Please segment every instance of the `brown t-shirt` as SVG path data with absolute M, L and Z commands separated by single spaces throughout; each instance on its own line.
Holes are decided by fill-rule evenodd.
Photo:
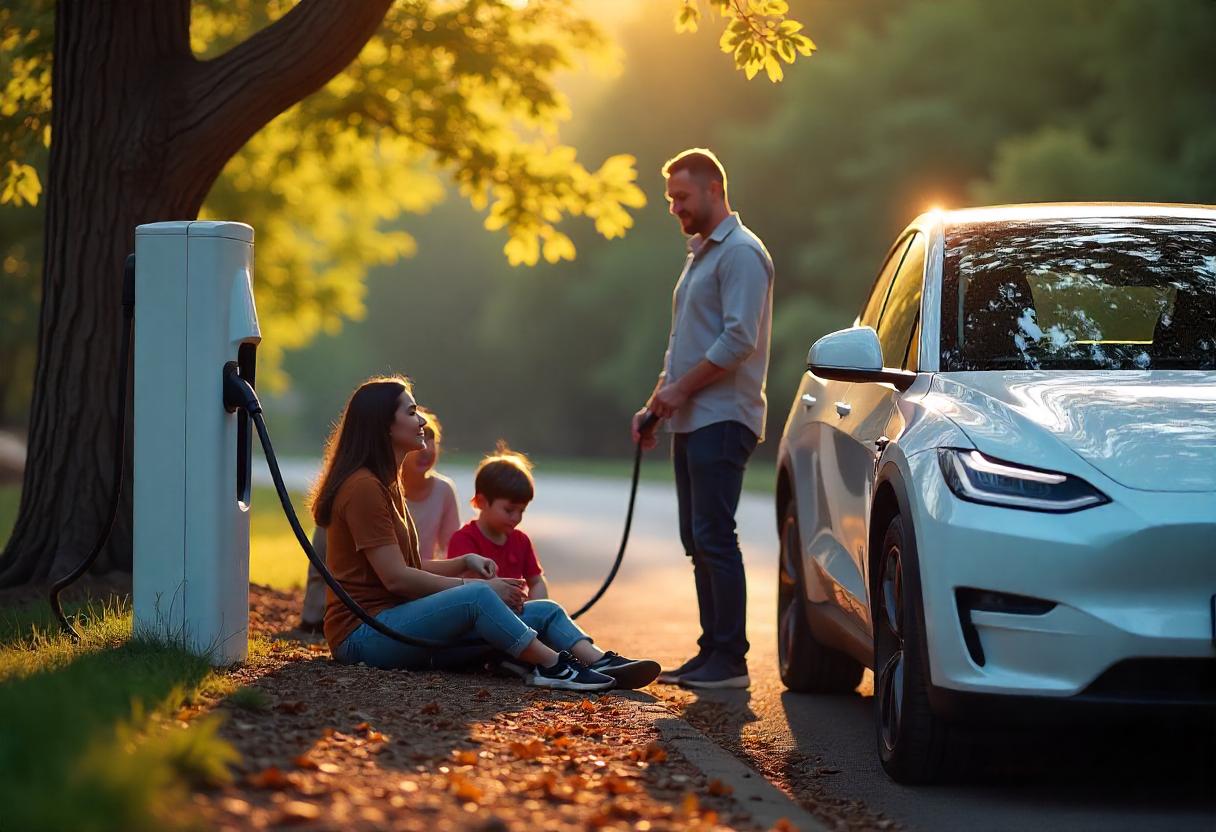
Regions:
M 371 616 L 409 600 L 391 593 L 383 584 L 366 557 L 367 550 L 397 543 L 406 566 L 421 568 L 417 531 L 400 497 L 379 481 L 370 470 L 363 468 L 350 475 L 340 487 L 334 499 L 327 535 L 327 566 L 349 595 Z M 335 648 L 363 623 L 327 588 L 327 606 L 324 621 L 324 632 L 331 649 Z

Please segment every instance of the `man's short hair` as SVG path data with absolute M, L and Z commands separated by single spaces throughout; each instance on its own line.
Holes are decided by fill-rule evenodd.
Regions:
M 475 476 L 475 494 L 483 497 L 490 502 L 502 498 L 519 503 L 528 503 L 534 498 L 534 482 L 531 474 L 532 464 L 526 455 L 510 449 L 505 442 L 500 440 L 494 453 L 487 455 L 478 466 Z
M 690 175 L 702 182 L 715 181 L 721 183 L 725 195 L 727 187 L 727 177 L 723 166 L 718 158 L 711 150 L 704 148 L 691 148 L 683 151 L 666 162 L 662 168 L 662 173 L 666 179 L 678 171 L 687 171 Z

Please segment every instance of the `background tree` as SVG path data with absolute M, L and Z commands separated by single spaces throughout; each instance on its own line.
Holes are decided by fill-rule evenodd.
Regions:
M 438 195 L 434 172 L 448 174 L 475 206 L 488 209 L 485 226 L 508 233 L 504 251 L 512 264 L 573 258 L 573 241 L 555 226 L 564 216 L 586 215 L 604 236 L 617 236 L 632 224 L 626 209 L 641 206 L 631 159 L 617 155 L 590 171 L 556 140 L 556 124 L 567 112 L 552 75 L 603 42 L 598 29 L 562 0 L 509 3 L 502 0 L 375 0 L 197 4 L 179 0 L 142 4 L 102 4 L 65 0 L 57 6 L 51 27 L 49 1 L 0 12 L 0 45 L 11 79 L 0 102 L 1 138 L 10 155 L 0 176 L 0 202 L 34 203 L 43 186 L 35 164 L 48 145 L 40 323 L 29 428 L 29 451 L 19 516 L 0 569 L 0 585 L 45 579 L 78 558 L 103 521 L 116 406 L 119 275 L 138 223 L 194 217 L 232 157 L 267 124 L 274 123 L 237 162 L 210 210 L 221 212 L 239 200 L 243 217 L 271 234 L 276 253 L 259 244 L 259 302 L 271 351 L 306 342 L 313 332 L 361 312 L 358 280 L 368 262 L 388 262 L 412 250 L 412 240 L 399 232 L 379 232 L 368 222 L 427 207 Z M 781 0 L 710 0 L 706 6 L 726 22 L 721 47 L 749 77 L 762 70 L 779 81 L 781 64 L 813 49 Z M 130 568 L 130 482 L 120 518 L 98 568 Z M 686 1 L 677 8 L 680 27 L 695 28 L 701 5 Z M 324 204 L 328 187 L 355 197 L 338 206 Z

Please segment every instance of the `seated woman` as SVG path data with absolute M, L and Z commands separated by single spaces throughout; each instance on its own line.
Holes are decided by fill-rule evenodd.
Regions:
M 378 621 L 408 636 L 442 642 L 458 642 L 474 637 L 532 667 L 525 679 L 529 685 L 581 691 L 640 687 L 654 680 L 660 669 L 655 661 L 630 659 L 600 650 L 555 601 L 526 601 L 524 581 L 496 577 L 492 560 L 474 554 L 447 560 L 421 560 L 417 533 L 403 500 L 399 469 L 406 454 L 424 448 L 426 420 L 418 411 L 409 381 L 401 377 L 369 379 L 354 392 L 327 444 L 323 466 L 311 501 L 315 521 L 327 529 L 328 568 L 356 602 Z M 417 669 L 431 667 L 432 651 L 400 643 L 363 623 L 330 591 L 324 621 L 324 633 L 336 660 L 345 663 L 363 662 L 376 667 Z
M 414 521 L 418 535 L 420 559 L 446 558 L 448 542 L 460 526 L 458 500 L 455 483 L 434 469 L 439 458 L 442 439 L 442 427 L 435 413 L 420 406 L 417 411 L 428 421 L 423 433 L 427 442 L 422 449 L 407 454 L 401 467 L 401 484 L 408 513 Z M 322 633 L 326 601 L 326 585 L 318 570 L 309 562 L 299 629 L 309 633 Z M 327 546 L 326 528 L 317 525 L 310 541 L 320 560 L 326 560 Z

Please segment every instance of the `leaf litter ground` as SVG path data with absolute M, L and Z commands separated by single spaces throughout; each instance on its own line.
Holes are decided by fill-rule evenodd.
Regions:
M 661 744 L 651 716 L 644 715 L 636 703 L 654 701 L 645 691 L 590 697 L 531 689 L 517 680 L 476 673 L 388 671 L 333 663 L 322 639 L 292 629 L 298 617 L 299 596 L 255 586 L 251 588 L 251 635 L 270 638 L 271 650 L 230 671 L 239 683 L 257 691 L 179 713 L 183 721 L 212 710 L 227 715 L 221 733 L 243 756 L 232 785 L 196 792 L 192 798 L 207 824 L 219 829 L 254 829 L 283 826 L 311 829 L 499 830 L 578 829 L 756 829 L 722 783 L 708 780 L 693 766 Z

